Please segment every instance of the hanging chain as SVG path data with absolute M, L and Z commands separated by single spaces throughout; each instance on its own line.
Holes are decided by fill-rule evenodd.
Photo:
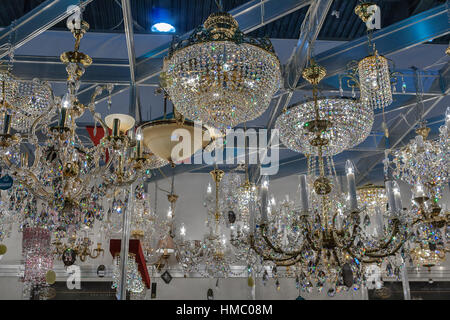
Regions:
M 13 20 L 11 24 L 11 28 L 13 31 L 9 33 L 9 43 L 8 54 L 9 58 L 7 70 L 10 74 L 11 73 L 13 68 L 14 58 L 15 45 L 17 29 L 15 28 L 16 24 L 16 20 Z

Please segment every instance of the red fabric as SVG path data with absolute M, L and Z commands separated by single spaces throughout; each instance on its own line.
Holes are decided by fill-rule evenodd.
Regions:
M 136 261 L 138 265 L 138 270 L 140 271 L 142 278 L 148 289 L 150 288 L 150 278 L 146 264 L 142 248 L 140 242 L 140 240 L 136 239 L 129 239 L 129 252 L 136 254 Z M 121 249 L 121 239 L 110 239 L 110 251 L 113 257 L 114 257 L 116 253 L 120 253 Z
M 98 145 L 99 144 L 101 139 L 103 138 L 105 133 L 103 127 L 101 126 L 97 126 L 96 135 L 94 135 L 94 126 L 86 126 L 86 130 L 87 130 L 90 137 L 94 144 L 94 145 Z M 109 158 L 109 154 L 108 150 L 106 150 L 105 157 L 105 162 L 108 162 Z M 112 132 L 111 129 L 108 128 L 109 134 L 113 133 Z

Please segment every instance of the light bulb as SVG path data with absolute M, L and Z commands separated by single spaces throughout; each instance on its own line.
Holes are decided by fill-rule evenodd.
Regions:
M 353 162 L 349 159 L 346 162 L 345 169 L 346 167 L 346 173 L 349 174 L 354 174 L 355 170 Z
M 180 229 L 180 234 L 181 236 L 185 236 L 186 234 L 186 229 L 184 225 L 185 224 L 183 224 Z
M 72 103 L 71 102 L 71 95 L 68 93 L 66 93 L 63 97 L 61 101 L 61 107 L 66 109 L 70 108 Z
M 137 141 L 141 141 L 143 138 L 142 132 L 141 128 L 138 128 L 136 131 L 136 139 Z

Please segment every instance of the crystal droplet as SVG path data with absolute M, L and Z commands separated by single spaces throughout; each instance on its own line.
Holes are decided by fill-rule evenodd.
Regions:
M 254 281 L 251 275 L 249 278 L 248 276 L 248 285 L 249 287 L 253 287 L 254 285 Z
M 355 89 L 356 88 L 352 87 L 352 97 L 355 98 L 356 96 Z
M 349 264 L 347 263 L 343 265 L 342 272 L 343 281 L 346 287 L 350 288 L 353 284 L 354 280 L 353 279 L 353 273 L 351 268 Z
M 363 222 L 365 227 L 369 227 L 370 225 L 371 220 L 370 219 L 369 214 L 368 216 L 367 212 L 364 218 L 364 222 Z
M 264 287 L 267 283 L 268 279 L 268 275 L 267 270 L 265 270 L 262 278 L 263 283 Z
M 389 262 L 386 267 L 386 271 L 388 275 L 388 276 L 392 277 L 393 275 L 393 268 L 390 262 Z

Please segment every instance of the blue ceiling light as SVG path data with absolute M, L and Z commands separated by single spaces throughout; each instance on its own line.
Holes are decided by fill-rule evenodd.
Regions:
M 173 33 L 176 31 L 175 27 L 168 23 L 163 22 L 159 22 L 152 25 L 151 30 L 153 32 L 162 32 Z
M 159 8 L 153 8 L 152 11 L 151 16 L 153 24 L 152 23 L 151 31 L 153 32 L 170 33 L 174 33 L 177 29 L 173 26 L 173 22 L 167 9 Z

